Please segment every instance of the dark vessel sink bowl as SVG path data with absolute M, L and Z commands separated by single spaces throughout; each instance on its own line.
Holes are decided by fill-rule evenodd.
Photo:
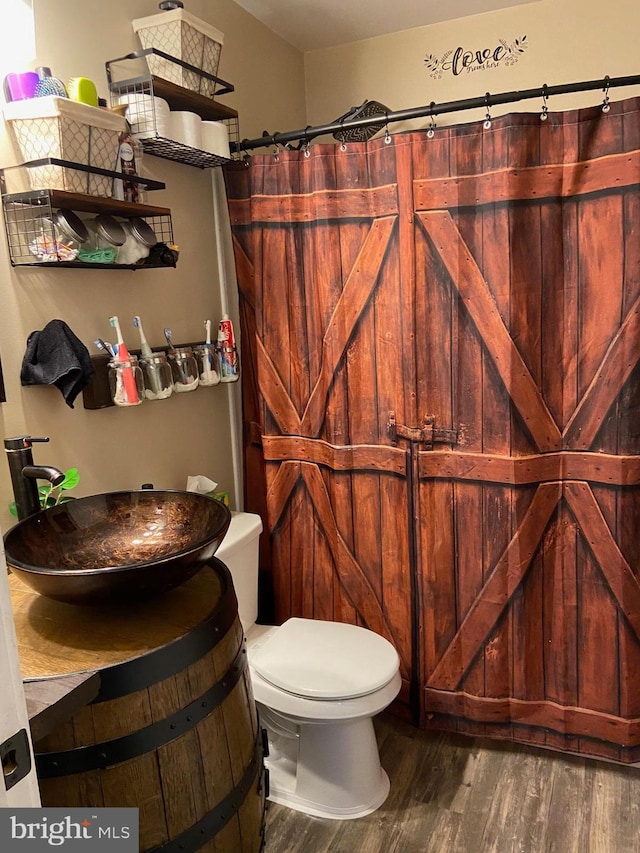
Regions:
M 99 494 L 77 499 L 42 511 L 18 523 L 4 537 L 7 564 L 20 580 L 44 596 L 73 604 L 99 604 L 116 601 L 133 602 L 162 593 L 187 581 L 213 556 L 227 531 L 231 518 L 229 509 L 218 501 L 192 492 L 160 490 L 141 490 Z

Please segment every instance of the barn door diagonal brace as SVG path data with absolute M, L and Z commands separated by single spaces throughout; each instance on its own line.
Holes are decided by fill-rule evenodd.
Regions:
M 456 430 L 439 428 L 435 426 L 435 416 L 423 416 L 422 427 L 411 427 L 397 423 L 394 410 L 388 413 L 387 430 L 393 446 L 396 446 L 399 438 L 422 444 L 424 450 L 431 450 L 435 443 L 457 444 L 458 434 Z

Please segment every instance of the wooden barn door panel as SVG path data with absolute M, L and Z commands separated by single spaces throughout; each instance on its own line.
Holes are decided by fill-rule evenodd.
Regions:
M 242 331 L 251 335 L 255 351 L 254 394 L 249 393 L 249 408 L 257 420 L 247 428 L 262 452 L 266 499 L 265 504 L 277 622 L 294 615 L 350 622 L 367 626 L 390 639 L 400 654 L 403 683 L 401 701 L 408 703 L 413 671 L 410 542 L 406 451 L 392 447 L 386 431 L 387 412 L 394 405 L 404 413 L 402 374 L 411 370 L 411 361 L 402 345 L 402 330 L 412 325 L 403 314 L 411 309 L 412 279 L 405 279 L 398 249 L 398 201 L 395 183 L 386 184 L 388 165 L 368 165 L 360 146 L 351 157 L 337 157 L 329 145 L 323 155 L 297 161 L 293 155 L 262 169 L 259 197 L 248 200 L 231 174 L 235 202 L 230 202 L 241 296 L 247 319 Z M 250 240 L 240 227 L 253 221 Z M 407 299 L 397 300 L 404 287 Z
M 427 172 L 415 167 L 417 294 L 427 318 L 430 353 L 418 354 L 418 403 L 439 421 L 449 420 L 458 433 L 458 444 L 449 450 L 419 451 L 418 516 L 429 521 L 419 528 L 419 568 L 422 634 L 420 643 L 424 725 L 535 742 L 627 761 L 637 760 L 640 652 L 638 543 L 633 531 L 638 509 L 638 422 L 640 318 L 638 249 L 628 239 L 637 227 L 638 158 L 619 155 L 623 128 L 631 125 L 626 145 L 638 144 L 637 115 L 626 116 L 623 107 L 612 123 L 567 121 L 526 135 L 504 123 L 470 141 L 463 129 L 445 133 Z M 582 161 L 595 158 L 585 187 Z M 622 189 L 610 190 L 613 170 Z

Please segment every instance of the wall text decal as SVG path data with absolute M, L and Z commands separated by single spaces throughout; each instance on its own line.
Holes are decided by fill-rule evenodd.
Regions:
M 515 64 L 528 47 L 527 36 L 525 35 L 510 42 L 499 38 L 497 45 L 473 50 L 460 46 L 446 52 L 440 58 L 431 53 L 426 56 L 424 63 L 432 78 L 439 79 L 447 72 L 451 72 L 454 76 L 497 67 L 501 65 L 511 65 Z

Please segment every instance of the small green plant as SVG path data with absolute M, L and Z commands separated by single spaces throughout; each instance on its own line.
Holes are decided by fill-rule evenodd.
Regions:
M 74 488 L 78 485 L 80 477 L 77 468 L 73 467 L 65 471 L 65 476 L 63 481 L 55 487 L 50 483 L 40 486 L 38 489 L 41 507 L 45 509 L 74 499 L 73 497 L 65 495 L 64 493 Z M 9 505 L 9 510 L 12 515 L 17 517 L 17 510 L 15 500 Z

